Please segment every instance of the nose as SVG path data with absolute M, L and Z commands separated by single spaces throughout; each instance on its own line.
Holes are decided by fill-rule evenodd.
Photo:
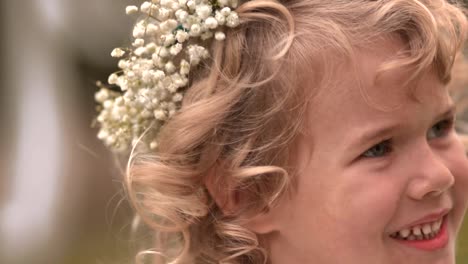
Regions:
M 423 147 L 418 148 L 419 150 L 414 159 L 410 160 L 409 161 L 414 169 L 408 187 L 408 195 L 415 200 L 422 200 L 427 198 L 439 196 L 445 192 L 454 185 L 455 180 L 453 175 L 448 166 L 448 164 L 444 159 L 443 155 L 439 154 L 429 146 L 426 141 Z

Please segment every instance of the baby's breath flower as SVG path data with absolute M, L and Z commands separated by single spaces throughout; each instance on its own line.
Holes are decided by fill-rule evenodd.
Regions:
M 240 22 L 237 13 L 231 12 L 230 12 L 228 16 L 226 18 L 226 25 L 229 27 L 236 27 L 238 26 Z
M 111 52 L 111 56 L 114 57 L 122 57 L 125 53 L 125 51 L 120 48 L 116 48 Z
M 183 75 L 188 75 L 190 71 L 190 65 L 186 60 L 182 60 L 180 63 L 180 74 Z
M 231 13 L 231 9 L 229 7 L 225 7 L 223 8 L 219 11 L 221 15 L 222 14 L 223 16 L 227 16 Z
M 138 7 L 133 5 L 129 5 L 131 6 L 127 6 L 126 9 L 126 14 L 129 15 L 134 14 L 138 12 Z
M 224 32 L 219 31 L 215 33 L 215 39 L 219 41 L 221 41 L 225 39 L 226 37 Z
M 154 35 L 158 33 L 159 29 L 160 28 L 156 25 L 152 23 L 151 23 L 147 25 L 146 29 L 146 33 L 150 35 Z
M 154 115 L 157 120 L 165 120 L 167 118 L 166 113 L 162 110 L 159 109 L 154 111 Z
M 144 44 L 144 39 L 140 38 L 136 39 L 135 39 L 133 43 L 133 46 L 136 47 L 142 47 Z
M 170 62 L 166 63 L 165 68 L 166 72 L 171 73 L 175 72 L 176 68 L 172 61 L 168 61 Z
M 170 48 L 170 51 L 171 55 L 175 56 L 176 55 L 180 53 L 181 52 L 183 47 L 182 44 L 178 43 L 174 45 Z
M 190 29 L 190 35 L 194 37 L 199 36 L 201 32 L 201 26 L 198 24 L 193 24 Z
M 189 34 L 186 32 L 182 30 L 178 30 L 175 36 L 176 40 L 180 43 L 182 43 L 186 41 L 189 37 Z
M 136 38 L 143 38 L 145 34 L 145 29 L 144 25 L 141 24 L 143 23 L 137 23 L 134 28 L 133 31 L 133 37 Z
M 126 14 L 134 14 L 139 11 L 148 15 L 147 19 L 141 19 L 134 25 L 132 34 L 134 39 L 128 52 L 118 47 L 111 52 L 112 57 L 122 58 L 117 62 L 121 71 L 109 75 L 107 83 L 120 87 L 120 92 L 114 91 L 102 86 L 95 96 L 95 100 L 102 106 L 99 114 L 96 119 L 100 126 L 98 137 L 108 146 L 117 151 L 127 150 L 138 142 L 144 144 L 146 149 L 156 149 L 158 145 L 156 137 L 159 130 L 169 118 L 176 114 L 184 95 L 182 88 L 187 86 L 189 82 L 188 76 L 191 70 L 203 60 L 209 57 L 208 49 L 206 40 L 214 36 L 216 40 L 224 40 L 226 36 L 219 26 L 236 27 L 240 22 L 237 13 L 231 10 L 239 4 L 237 0 L 149 0 L 143 2 L 139 8 L 133 5 L 126 7 Z M 145 131 L 149 132 L 140 138 Z
M 218 21 L 213 17 L 208 17 L 205 21 L 205 25 L 210 29 L 216 29 L 214 28 L 218 27 Z
M 196 12 L 198 16 L 202 19 L 206 19 L 207 18 L 211 15 L 212 11 L 212 7 L 209 5 L 205 4 L 201 4 L 201 5 L 196 6 Z
M 182 9 L 180 9 L 176 11 L 175 14 L 176 17 L 179 22 L 184 23 L 187 19 L 189 14 L 188 13 L 188 12 Z
M 151 2 L 146 1 L 142 3 L 140 7 L 140 10 L 144 13 L 150 13 L 152 4 Z
M 186 4 L 186 5 L 190 10 L 194 10 L 196 7 L 196 2 L 193 0 L 188 0 Z
M 215 15 L 215 19 L 216 19 L 219 25 L 224 25 L 226 20 L 226 16 L 221 13 L 222 12 L 216 11 Z
M 166 8 L 161 8 L 158 10 L 158 14 L 157 17 L 161 20 L 165 20 L 169 18 L 171 14 L 171 10 L 170 10 Z
M 108 78 L 108 83 L 111 84 L 117 84 L 118 80 L 118 75 L 116 73 L 112 73 Z

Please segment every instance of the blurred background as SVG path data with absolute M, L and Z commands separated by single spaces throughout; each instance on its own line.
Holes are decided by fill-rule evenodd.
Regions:
M 96 129 L 90 126 L 95 115 L 94 93 L 96 80 L 107 80 L 108 74 L 116 70 L 116 61 L 109 55 L 113 48 L 128 43 L 133 19 L 124 15 L 125 6 L 136 2 L 129 0 L 32 0 L 10 1 L 0 0 L 0 147 L 0 245 L 0 264 L 73 264 L 94 263 L 99 264 L 132 263 L 135 249 L 129 235 L 132 214 L 122 192 L 122 184 L 118 167 L 112 156 L 95 137 Z M 468 222 L 466 221 L 459 245 L 459 263 L 468 263 Z M 468 87 L 468 78 L 456 83 L 457 87 Z M 458 68 L 459 74 L 468 77 L 468 68 Z

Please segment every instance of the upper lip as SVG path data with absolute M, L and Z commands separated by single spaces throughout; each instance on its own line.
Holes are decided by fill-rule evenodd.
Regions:
M 404 227 L 399 229 L 399 230 L 410 229 L 410 228 L 415 226 L 424 224 L 436 221 L 440 219 L 446 215 L 450 210 L 449 208 L 443 208 L 445 209 L 440 209 L 431 213 L 428 214 L 423 217 L 419 218 L 418 220 L 414 221 L 409 224 L 405 225 Z

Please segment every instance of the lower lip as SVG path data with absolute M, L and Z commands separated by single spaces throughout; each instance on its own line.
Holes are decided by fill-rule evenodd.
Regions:
M 422 250 L 429 251 L 433 251 L 444 248 L 448 243 L 449 239 L 449 237 L 447 227 L 447 216 L 445 216 L 442 223 L 440 232 L 437 235 L 437 236 L 431 239 L 427 240 L 411 240 L 413 241 L 405 240 L 396 240 L 399 242 L 410 247 L 416 248 Z

